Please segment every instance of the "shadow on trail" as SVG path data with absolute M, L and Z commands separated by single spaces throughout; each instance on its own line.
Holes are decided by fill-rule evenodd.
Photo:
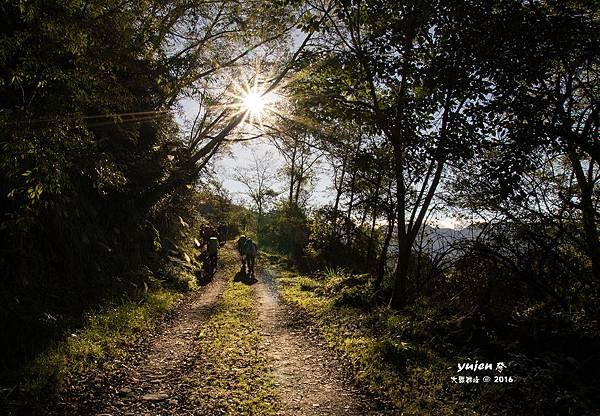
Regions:
M 209 270 L 208 263 L 208 255 L 206 251 L 204 251 L 197 256 L 197 261 L 203 265 L 195 271 L 195 275 L 197 283 L 199 286 L 203 287 L 207 285 L 212 282 L 215 275 L 219 267 L 214 270 Z
M 325 338 L 315 323 L 300 307 L 281 298 L 279 293 L 278 270 L 262 264 L 257 273 L 259 283 L 255 287 L 254 291 L 265 351 L 282 403 L 282 414 L 310 416 L 334 415 L 373 416 L 386 414 L 379 411 L 372 397 L 354 384 L 353 375 L 344 370 L 351 367 L 333 351 L 329 350 Z
M 212 282 L 214 274 L 210 275 L 207 274 L 203 272 L 198 272 L 200 273 L 196 273 L 196 280 L 199 286 L 203 287 L 207 285 Z
M 266 268 L 261 268 L 260 272 L 260 276 L 261 282 L 263 282 L 266 288 L 268 297 L 270 302 L 275 303 L 279 303 L 279 296 L 278 285 L 275 279 L 275 274 L 277 273 L 270 269 Z
M 250 275 L 246 273 L 245 269 L 241 269 L 235 274 L 234 278 L 234 282 L 241 282 L 247 285 L 251 285 L 255 284 L 258 280 L 253 276 Z

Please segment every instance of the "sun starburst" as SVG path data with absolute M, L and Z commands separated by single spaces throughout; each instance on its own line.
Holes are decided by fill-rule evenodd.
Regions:
M 245 96 L 243 100 L 243 105 L 250 114 L 255 117 L 260 117 L 264 112 L 266 103 L 263 97 L 260 92 L 254 91 L 249 91 Z
M 262 125 L 268 117 L 276 111 L 275 107 L 278 100 L 278 95 L 274 92 L 264 90 L 258 82 L 250 86 L 243 86 L 235 99 L 239 104 L 239 111 L 240 111 L 246 114 L 246 121 L 252 124 L 257 124 Z
M 277 69 L 273 68 L 269 71 L 265 71 L 262 65 L 256 64 L 241 71 L 232 71 L 225 76 L 224 80 L 227 84 L 224 97 L 227 103 L 215 104 L 209 107 L 216 110 L 220 109 L 228 118 L 241 120 L 241 126 L 237 133 L 242 134 L 255 135 L 273 131 L 273 126 L 281 120 L 289 118 L 293 116 L 288 114 L 290 105 L 285 89 L 289 81 L 278 79 Z

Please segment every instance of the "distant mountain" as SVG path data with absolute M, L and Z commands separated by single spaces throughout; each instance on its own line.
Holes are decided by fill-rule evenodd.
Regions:
M 471 226 L 459 229 L 433 227 L 425 224 L 423 232 L 418 235 L 415 245 L 421 247 L 423 251 L 436 255 L 441 255 L 445 253 L 451 257 L 457 254 L 453 251 L 452 247 L 457 241 L 466 240 L 473 240 L 477 238 L 481 232 L 481 228 L 475 226 Z M 390 261 L 395 263 L 395 256 L 398 252 L 397 233 L 392 238 L 389 250 Z
M 417 237 L 417 244 L 427 248 L 435 253 L 446 250 L 457 241 L 464 240 L 475 240 L 479 235 L 482 229 L 474 227 L 468 227 L 460 229 L 440 228 L 432 227 L 426 224 L 423 234 Z

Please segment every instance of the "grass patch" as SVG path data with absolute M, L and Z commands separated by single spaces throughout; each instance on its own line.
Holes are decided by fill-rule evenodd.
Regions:
M 194 388 L 190 400 L 196 405 L 199 413 L 205 415 L 276 415 L 279 408 L 279 403 L 274 382 L 269 372 L 269 368 L 258 325 L 251 287 L 241 282 L 234 282 L 230 279 L 224 293 L 213 314 L 202 327 L 199 335 L 202 360 L 189 381 Z M 237 265 L 237 260 L 232 257 L 231 253 L 223 253 L 223 261 L 230 266 L 224 272 L 232 277 L 236 270 L 232 264 Z
M 541 335 L 523 334 L 528 327 L 494 326 L 466 315 L 464 311 L 450 304 L 425 297 L 401 311 L 393 310 L 370 301 L 369 294 L 372 290 L 368 279 L 361 275 L 347 276 L 335 270 L 320 274 L 312 278 L 283 271 L 279 280 L 282 287 L 281 294 L 285 300 L 303 309 L 311 317 L 330 346 L 345 354 L 354 366 L 355 377 L 372 391 L 390 400 L 398 408 L 398 413 L 414 415 L 598 415 L 597 373 L 594 369 L 595 361 L 589 357 L 587 366 L 580 365 L 578 359 L 573 357 L 578 348 L 584 351 L 597 351 L 595 339 L 581 337 L 570 340 L 558 331 L 547 337 L 546 345 L 529 347 L 527 342 Z M 451 376 L 499 376 L 497 372 L 470 372 L 457 374 L 457 362 L 505 362 L 509 368 L 500 375 L 513 377 L 515 382 L 467 384 L 452 383 Z
M 37 356 L 25 373 L 22 391 L 30 403 L 36 402 L 41 403 L 51 395 L 58 392 L 73 381 L 96 371 L 101 367 L 105 370 L 109 370 L 109 360 L 125 355 L 128 348 L 137 344 L 143 334 L 154 327 L 156 318 L 177 305 L 182 295 L 161 289 L 148 293 L 140 302 L 128 301 L 118 306 L 90 315 L 82 329 L 75 331 L 43 353 Z
M 412 322 L 397 315 L 396 311 L 383 307 L 368 308 L 347 301 L 348 291 L 337 274 L 316 279 L 283 271 L 278 279 L 281 284 L 281 294 L 284 300 L 300 307 L 313 318 L 330 347 L 342 352 L 353 363 L 356 379 L 376 394 L 386 398 L 405 414 L 418 415 L 473 415 L 481 414 L 466 402 L 458 402 L 456 394 L 460 393 L 457 386 L 450 384 L 451 363 L 431 349 L 405 335 L 411 332 Z M 359 292 L 361 275 L 350 280 L 349 289 Z M 473 387 L 460 385 L 463 390 Z

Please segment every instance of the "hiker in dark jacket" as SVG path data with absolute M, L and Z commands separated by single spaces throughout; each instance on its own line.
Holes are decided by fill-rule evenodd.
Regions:
M 215 271 L 217 267 L 218 257 L 219 242 L 217 237 L 210 237 L 207 243 L 207 250 L 209 266 L 211 273 Z
M 248 270 L 249 275 L 254 277 L 255 262 L 257 251 L 257 244 L 253 243 L 252 239 L 248 238 L 244 245 L 244 253 Z
M 218 229 L 218 237 L 221 245 L 223 245 L 227 239 L 228 232 L 228 228 L 227 224 L 223 222 L 219 224 Z
M 240 253 L 242 265 L 242 269 L 245 273 L 245 259 L 244 252 L 246 240 L 246 236 L 245 235 L 241 235 L 238 240 L 237 243 L 237 248 L 239 253 Z

